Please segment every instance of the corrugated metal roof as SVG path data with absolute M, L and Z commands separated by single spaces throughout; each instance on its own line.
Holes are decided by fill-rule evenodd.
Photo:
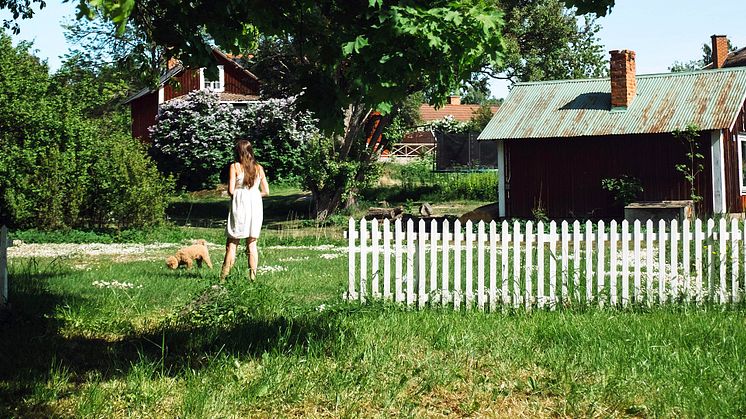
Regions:
M 746 67 L 688 72 L 642 75 L 637 75 L 637 93 L 627 110 L 610 111 L 610 79 L 567 80 L 516 84 L 507 98 L 479 136 L 479 140 L 534 138 L 552 138 L 673 132 L 695 122 L 702 130 L 731 128 L 746 98 Z

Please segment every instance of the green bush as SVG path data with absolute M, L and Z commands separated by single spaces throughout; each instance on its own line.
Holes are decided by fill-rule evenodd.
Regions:
M 391 202 L 422 201 L 441 201 L 462 200 L 497 201 L 498 173 L 495 171 L 461 172 L 434 172 L 432 156 L 426 155 L 406 164 L 388 164 L 385 170 L 390 178 L 400 185 L 383 187 L 377 186 L 364 189 L 362 193 L 364 199 L 374 202 L 384 200 Z
M 0 223 L 19 228 L 42 228 L 140 227 L 156 224 L 164 219 L 164 211 L 170 191 L 169 182 L 160 175 L 141 147 L 125 133 L 112 128 L 111 120 L 94 121 L 83 116 L 82 104 L 77 101 L 74 88 L 57 85 L 49 76 L 46 66 L 29 53 L 30 44 L 22 44 L 13 48 L 10 38 L 0 32 L 0 147 L 3 151 L 0 155 Z
M 245 137 L 252 142 L 257 159 L 265 168 L 268 178 L 272 180 L 291 181 L 297 182 L 303 172 L 301 168 L 302 148 L 318 132 L 315 121 L 308 112 L 297 112 L 291 99 L 273 99 L 250 105 L 245 108 L 237 108 L 219 102 L 217 95 L 202 91 L 188 93 L 182 100 L 172 101 L 163 106 L 157 122 L 152 131 L 153 155 L 163 171 L 174 174 L 179 185 L 189 190 L 211 189 L 220 182 L 220 172 L 227 167 L 233 159 L 234 141 Z

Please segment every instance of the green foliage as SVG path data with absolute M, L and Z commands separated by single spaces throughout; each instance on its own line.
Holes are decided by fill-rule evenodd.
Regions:
M 494 114 L 492 107 L 493 105 L 489 103 L 485 103 L 478 108 L 474 113 L 470 121 L 469 120 L 470 127 L 470 131 L 475 132 L 481 132 L 487 125 L 492 118 Z
M 499 7 L 505 11 L 505 43 L 506 47 L 504 65 L 492 68 L 499 76 L 512 82 L 601 77 L 607 73 L 607 60 L 598 38 L 600 27 L 596 22 L 596 17 L 589 14 L 578 20 L 574 11 L 565 7 L 564 3 L 558 0 L 545 0 L 529 2 L 511 0 L 499 2 Z
M 365 188 L 362 192 L 364 199 L 371 201 L 379 201 L 384 200 L 390 202 L 422 201 L 439 202 L 454 200 L 469 200 L 492 201 L 497 200 L 497 187 L 498 175 L 496 171 L 471 172 L 455 172 L 441 173 L 433 171 L 433 155 L 427 154 L 411 162 L 404 164 L 388 164 L 385 169 L 391 180 L 400 185 L 382 187 L 378 186 Z
M 703 57 L 697 60 L 683 61 L 674 61 L 671 67 L 667 68 L 672 72 L 683 72 L 700 70 L 707 65 L 712 63 L 712 49 L 710 44 L 704 43 L 701 49 Z M 730 39 L 727 40 L 728 48 L 728 52 L 733 52 L 738 48 L 732 44 Z
M 702 201 L 703 197 L 697 193 L 696 183 L 697 177 L 704 169 L 704 156 L 699 149 L 700 128 L 695 124 L 690 124 L 683 130 L 677 130 L 672 134 L 682 142 L 686 150 L 686 155 L 688 162 L 675 165 L 675 169 L 682 174 L 684 178 L 690 186 L 690 199 L 695 203 L 695 208 L 698 202 Z
M 610 178 L 602 179 L 601 184 L 602 188 L 610 192 L 614 197 L 615 202 L 620 205 L 625 206 L 632 202 L 634 202 L 644 190 L 639 179 L 631 176 L 624 175 L 618 178 Z
M 424 95 L 421 91 L 406 97 L 396 108 L 392 116 L 391 121 L 384 129 L 383 134 L 384 140 L 387 145 L 398 143 L 403 139 L 404 135 L 410 132 L 422 122 L 420 111 L 420 107 L 424 101 Z
M 165 104 L 152 131 L 154 155 L 162 170 L 176 175 L 179 185 L 189 190 L 209 189 L 219 183 L 221 171 L 233 160 L 233 147 L 236 140 L 244 138 L 252 141 L 257 159 L 265 167 L 268 178 L 275 180 L 298 180 L 301 175 L 302 148 L 317 132 L 315 121 L 308 112 L 296 112 L 292 100 L 274 99 L 242 108 L 220 103 L 217 95 L 202 90 L 187 94 L 183 99 Z
M 0 217 L 3 223 L 19 227 L 33 226 L 43 228 L 116 226 L 120 228 L 151 225 L 162 221 L 170 184 L 160 176 L 140 146 L 119 130 L 111 120 L 95 121 L 84 117 L 87 104 L 77 100 L 75 84 L 56 84 L 57 79 L 48 76 L 46 67 L 29 53 L 29 45 L 22 44 L 14 48 L 6 35 L 0 34 L 0 108 L 0 147 L 4 151 L 0 156 Z

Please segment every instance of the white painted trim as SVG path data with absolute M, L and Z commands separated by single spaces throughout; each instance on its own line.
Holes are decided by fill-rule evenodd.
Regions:
M 217 89 L 208 89 L 205 85 L 208 81 L 204 76 L 204 68 L 200 68 L 200 90 L 210 90 L 211 92 L 220 93 L 225 91 L 225 73 L 223 65 L 217 65 L 218 69 L 219 77 L 218 81 L 220 87 Z
M 500 140 L 497 140 L 497 157 L 498 179 L 498 215 L 501 217 L 505 217 L 506 213 L 506 199 L 505 192 L 506 188 L 505 179 L 505 160 L 504 141 Z
M 713 130 L 711 134 L 712 185 L 713 193 L 712 197 L 713 201 L 713 213 L 724 213 L 726 210 L 726 199 L 725 176 L 723 160 L 724 152 L 722 130 Z
M 740 190 L 740 195 L 746 195 L 746 185 L 744 185 L 743 168 L 744 170 L 744 158 L 742 150 L 742 142 L 746 142 L 746 133 L 740 133 L 736 135 L 736 144 L 738 156 L 738 174 Z
M 158 103 L 159 105 L 164 103 L 165 101 L 165 94 L 164 87 L 160 87 L 158 91 Z

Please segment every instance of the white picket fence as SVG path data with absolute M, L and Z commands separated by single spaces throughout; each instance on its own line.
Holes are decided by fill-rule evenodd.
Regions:
M 677 221 L 660 221 L 656 228 L 650 220 L 643 226 L 638 220 L 630 226 L 627 221 L 604 223 L 563 223 L 503 222 L 499 227 L 495 222 L 479 224 L 454 222 L 453 227 L 445 220 L 440 227 L 433 219 L 427 232 L 425 220 L 419 220 L 417 231 L 411 219 L 404 228 L 400 219 L 393 223 L 350 219 L 348 232 L 349 280 L 347 298 L 364 302 L 369 299 L 383 299 L 418 307 L 429 305 L 496 310 L 500 308 L 550 308 L 575 305 L 619 306 L 664 304 L 673 302 L 702 304 L 708 302 L 724 304 L 741 301 L 746 270 L 746 232 L 737 220 Z

